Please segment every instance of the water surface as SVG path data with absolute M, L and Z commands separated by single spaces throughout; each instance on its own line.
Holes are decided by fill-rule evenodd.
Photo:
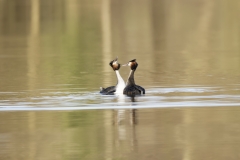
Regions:
M 137 3 L 124 0 L 87 0 L 56 0 L 52 1 L 42 0 L 0 0 L 0 159 L 8 160 L 25 159 L 97 159 L 102 160 L 131 159 L 175 159 L 193 160 L 212 159 L 222 160 L 229 159 L 239 159 L 240 140 L 239 136 L 240 130 L 240 45 L 240 23 L 238 19 L 240 12 L 240 4 L 237 0 L 229 1 L 194 1 L 141 0 Z M 144 96 L 129 97 L 121 95 L 104 96 L 99 94 L 99 86 L 106 87 L 116 84 L 116 77 L 108 63 L 117 56 L 121 65 L 136 58 L 139 65 L 135 74 L 135 82 L 145 88 L 146 92 Z M 129 67 L 121 67 L 120 73 L 126 81 L 129 73 Z

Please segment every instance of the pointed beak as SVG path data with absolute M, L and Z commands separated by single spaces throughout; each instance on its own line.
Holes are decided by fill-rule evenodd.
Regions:
M 128 66 L 128 63 L 124 64 L 121 66 Z

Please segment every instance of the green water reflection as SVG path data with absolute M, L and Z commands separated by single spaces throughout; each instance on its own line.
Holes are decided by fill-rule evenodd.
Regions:
M 16 112 L 0 113 L 1 120 L 0 125 L 1 159 L 98 159 L 138 159 L 142 160 L 147 159 L 184 159 L 216 159 L 223 160 L 230 156 L 233 159 L 238 159 L 240 141 L 239 136 L 240 128 L 239 107 L 228 109 L 224 108 L 178 109 L 135 110 L 133 115 L 133 111 L 129 110 L 80 111 L 70 112 Z M 7 121 L 8 125 L 4 122 Z
M 116 79 L 112 70 L 108 65 L 109 61 L 118 56 L 122 64 L 134 58 L 138 60 L 139 66 L 135 77 L 138 84 L 145 87 L 147 94 L 150 87 L 165 87 L 193 85 L 198 85 L 210 87 L 219 86 L 227 89 L 240 84 L 240 23 L 239 19 L 240 11 L 240 0 L 234 0 L 229 1 L 223 0 L 214 1 L 200 0 L 191 1 L 187 0 L 140 0 L 136 2 L 124 0 L 8 0 L 0 0 L 0 105 L 7 101 L 12 101 L 19 97 L 31 102 L 33 97 L 37 97 L 41 95 L 52 95 L 52 92 L 63 92 L 64 95 L 78 92 L 97 92 L 100 86 L 107 86 L 115 84 Z M 46 112 L 0 112 L 0 159 L 45 159 L 140 159 L 179 159 L 190 160 L 215 159 L 219 160 L 232 159 L 239 159 L 239 150 L 240 142 L 239 135 L 240 113 L 238 107 L 222 107 L 218 108 L 151 109 L 135 110 L 121 110 Z M 124 79 L 128 77 L 129 68 L 121 68 L 121 73 Z M 228 95 L 240 95 L 239 88 L 232 93 L 220 92 Z M 165 96 L 172 97 L 171 93 Z M 87 105 L 92 103 L 86 100 Z
M 239 83 L 240 58 L 239 35 L 240 22 L 238 21 L 239 1 L 205 1 L 185 2 L 160 0 L 142 1 L 137 3 L 125 1 L 111 1 L 107 0 L 97 1 L 72 0 L 68 1 L 62 0 L 55 1 L 23 0 L 1 0 L 0 5 L 0 51 L 1 77 L 0 86 L 2 91 L 35 90 L 45 88 L 55 88 L 53 84 L 74 84 L 87 90 L 97 90 L 102 85 L 106 86 L 114 84 L 116 79 L 112 77 L 112 71 L 108 64 L 114 57 L 119 56 L 120 62 L 124 63 L 136 57 L 140 65 L 137 74 L 137 81 L 144 86 L 156 86 L 169 84 L 206 85 Z M 122 74 L 126 80 L 128 73 L 128 69 L 123 68 Z

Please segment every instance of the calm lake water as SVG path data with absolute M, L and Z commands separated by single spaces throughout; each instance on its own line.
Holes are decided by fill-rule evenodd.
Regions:
M 160 159 L 173 160 L 238 160 L 240 156 L 240 24 L 239 18 L 240 12 L 240 2 L 236 0 L 229 1 L 175 0 L 141 0 L 137 2 L 124 0 L 26 0 L 0 0 L 0 160 L 48 160 L 77 159 L 110 160 L 156 160 Z M 107 87 L 116 84 L 117 78 L 108 63 L 118 55 L 121 65 L 136 58 L 139 65 L 135 74 L 135 82 L 145 88 L 146 95 L 133 98 L 121 95 L 104 96 L 99 94 L 99 87 Z M 130 69 L 126 67 L 121 67 L 120 72 L 123 78 L 127 80 Z

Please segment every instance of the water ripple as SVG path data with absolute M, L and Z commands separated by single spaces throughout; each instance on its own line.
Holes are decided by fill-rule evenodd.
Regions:
M 235 92 L 237 88 L 233 87 L 234 88 L 212 87 L 191 87 L 186 87 L 166 88 L 147 88 L 147 94 L 143 96 L 137 96 L 133 98 L 122 95 L 101 95 L 97 92 L 72 92 L 56 91 L 42 92 L 37 96 L 27 96 L 19 98 L 13 98 L 10 100 L 5 100 L 7 99 L 0 100 L 0 111 L 11 111 L 32 110 L 36 111 L 47 110 L 76 110 L 99 109 L 113 109 L 148 108 L 157 108 L 180 107 L 200 107 L 235 106 L 240 106 L 240 94 Z M 12 93 L 13 97 L 17 93 Z

